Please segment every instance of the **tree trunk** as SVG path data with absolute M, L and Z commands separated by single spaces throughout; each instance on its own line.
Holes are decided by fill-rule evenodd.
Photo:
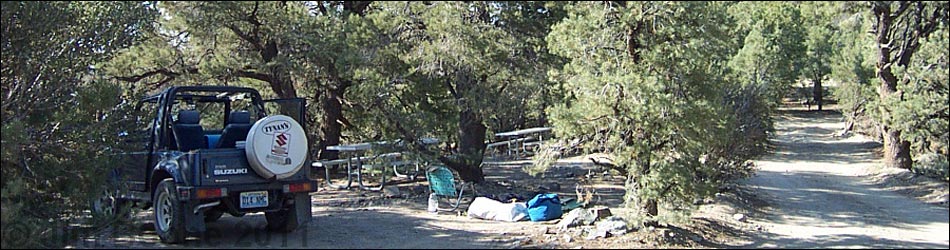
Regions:
M 900 137 L 901 131 L 886 125 L 887 121 L 890 120 L 890 112 L 887 107 L 881 106 L 880 111 L 883 116 L 882 129 L 882 134 L 884 141 L 884 163 L 886 167 L 893 167 L 906 169 L 910 169 L 912 165 L 912 159 L 910 153 L 910 143 L 904 140 Z M 879 90 L 880 98 L 883 100 L 889 96 L 897 94 L 896 91 L 891 90 L 887 90 L 887 84 L 885 81 Z
M 640 31 L 642 30 L 643 22 L 638 21 L 633 25 L 628 25 L 625 36 L 626 42 L 626 51 L 631 58 L 634 63 L 638 63 L 640 60 L 640 52 L 641 44 L 637 37 Z
M 295 87 L 290 75 L 289 70 L 284 66 L 278 63 L 268 67 L 271 81 L 269 81 L 272 88 L 279 98 L 286 99 L 295 98 L 297 97 Z M 278 46 L 276 40 L 270 40 L 258 51 L 262 57 L 263 61 L 266 63 L 272 63 L 274 59 L 278 56 L 279 52 Z
M 910 143 L 904 140 L 900 137 L 901 131 L 887 125 L 891 115 L 888 107 L 881 105 L 880 110 L 883 117 L 882 128 L 882 135 L 884 138 L 884 164 L 888 167 L 895 167 L 907 169 L 911 168 L 912 161 L 910 153 Z M 887 77 L 881 77 L 882 81 L 882 85 L 879 89 L 879 95 L 881 100 L 885 100 L 894 95 L 899 95 L 896 90 L 896 82 L 888 84 Z
M 643 208 L 646 213 L 647 216 L 651 218 L 650 221 L 655 221 L 655 219 L 658 214 L 658 203 L 656 199 L 650 199 L 645 203 Z
M 898 79 L 892 71 L 893 64 L 897 63 L 892 56 L 892 45 L 893 41 L 890 36 L 893 23 L 895 16 L 892 16 L 889 4 L 877 3 L 871 7 L 877 19 L 876 40 L 878 47 L 879 57 L 876 66 L 878 71 L 877 75 L 881 80 L 881 85 L 878 90 L 880 100 L 883 101 L 893 98 L 900 98 L 901 94 L 897 91 Z M 900 138 L 901 131 L 887 125 L 891 119 L 891 112 L 886 105 L 881 105 L 880 110 L 882 117 L 882 135 L 884 138 L 884 164 L 888 167 L 894 167 L 910 169 L 912 161 L 910 153 L 910 143 Z M 917 47 L 912 47 L 902 51 L 896 58 L 908 57 L 913 54 L 913 50 Z
M 343 115 L 342 106 L 342 102 L 345 91 L 349 84 L 347 83 L 342 83 L 335 87 L 328 87 L 325 91 L 325 97 L 322 101 L 321 105 L 324 112 L 321 129 L 323 137 L 318 146 L 320 151 L 318 155 L 319 159 L 337 159 L 340 154 L 336 151 L 330 151 L 326 150 L 326 146 L 339 145 L 342 132 L 342 128 L 345 123 L 345 119 Z
M 274 66 L 271 70 L 272 80 L 270 84 L 275 93 L 277 94 L 279 99 L 290 99 L 297 98 L 297 96 L 294 84 L 285 68 L 278 66 Z M 298 106 L 291 102 L 279 102 L 279 113 L 293 117 L 297 117 L 296 114 L 301 111 L 298 110 Z M 306 121 L 298 121 L 302 123 Z
M 471 109 L 467 108 L 460 112 L 458 133 L 459 135 L 459 145 L 456 154 L 451 157 L 438 157 L 448 167 L 456 171 L 464 182 L 484 183 L 484 175 L 480 166 L 483 158 L 484 147 L 484 140 L 486 133 L 486 128 L 483 123 Z
M 625 188 L 628 195 L 625 195 L 624 202 L 626 206 L 636 209 L 639 209 L 640 214 L 646 217 L 642 224 L 646 226 L 654 226 L 658 225 L 656 219 L 658 212 L 658 199 L 649 199 L 643 200 L 643 198 L 635 195 L 643 186 L 639 181 L 638 174 L 632 173 L 628 173 L 625 183 Z M 634 207 L 637 203 L 640 207 Z
M 844 128 L 836 135 L 838 136 L 843 136 L 849 132 L 853 127 L 854 123 L 854 118 L 852 117 L 853 118 L 848 118 L 848 121 Z
M 813 94 L 814 102 L 817 106 L 817 110 L 820 111 L 822 110 L 823 96 L 822 81 L 821 83 L 822 77 L 823 76 L 816 74 L 814 78 L 814 83 Z
M 910 142 L 907 141 L 900 138 L 901 131 L 884 126 L 883 128 L 884 146 L 884 165 L 887 167 L 891 167 L 909 169 L 912 167 L 912 161 L 910 153 Z
M 658 214 L 658 202 L 656 198 L 651 198 L 646 200 L 641 209 L 645 212 L 648 219 L 646 222 L 646 225 L 656 225 L 656 218 Z M 651 170 L 649 159 L 648 161 L 641 162 L 642 166 L 647 166 L 641 168 L 640 176 L 645 176 L 649 174 Z M 643 180 L 641 178 L 637 178 L 637 184 L 639 188 L 643 188 L 644 184 L 639 181 Z

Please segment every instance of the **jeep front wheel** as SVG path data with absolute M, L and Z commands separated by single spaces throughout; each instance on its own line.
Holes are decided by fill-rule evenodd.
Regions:
M 183 204 L 179 201 L 175 195 L 176 185 L 170 177 L 160 182 L 154 193 L 153 199 L 155 220 L 155 229 L 160 238 L 163 243 L 176 243 L 183 242 L 185 238 L 185 229 Z
M 130 221 L 134 220 L 132 209 L 132 203 L 117 197 L 117 191 L 112 191 L 107 189 L 102 191 L 97 197 L 92 200 L 90 205 L 92 214 L 99 222 Z
M 104 190 L 92 201 L 91 206 L 94 217 L 107 219 L 111 219 L 117 211 L 117 200 L 113 192 L 111 192 L 108 190 Z

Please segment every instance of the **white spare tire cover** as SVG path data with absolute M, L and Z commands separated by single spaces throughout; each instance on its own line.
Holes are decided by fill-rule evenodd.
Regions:
M 302 168 L 308 152 L 307 139 L 301 125 L 290 117 L 283 115 L 274 115 L 258 120 L 251 128 L 246 139 L 245 153 L 251 168 L 261 176 L 268 179 L 276 176 L 277 180 L 291 176 Z

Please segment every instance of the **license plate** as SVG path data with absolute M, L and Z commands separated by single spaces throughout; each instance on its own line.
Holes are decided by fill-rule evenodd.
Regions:
M 252 192 L 242 192 L 240 195 L 240 208 L 249 208 L 268 207 L 268 196 L 267 191 L 254 191 Z

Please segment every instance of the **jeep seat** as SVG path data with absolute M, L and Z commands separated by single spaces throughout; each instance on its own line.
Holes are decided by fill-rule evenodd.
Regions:
M 206 144 L 204 141 L 204 131 L 200 124 L 200 113 L 195 110 L 181 110 L 177 116 L 177 120 L 173 126 L 173 130 L 176 142 L 177 142 L 179 150 L 187 152 L 196 149 L 205 148 Z
M 236 111 L 230 113 L 227 125 L 224 128 L 215 148 L 234 148 L 237 141 L 245 140 L 252 125 L 250 122 L 250 114 L 246 111 Z

